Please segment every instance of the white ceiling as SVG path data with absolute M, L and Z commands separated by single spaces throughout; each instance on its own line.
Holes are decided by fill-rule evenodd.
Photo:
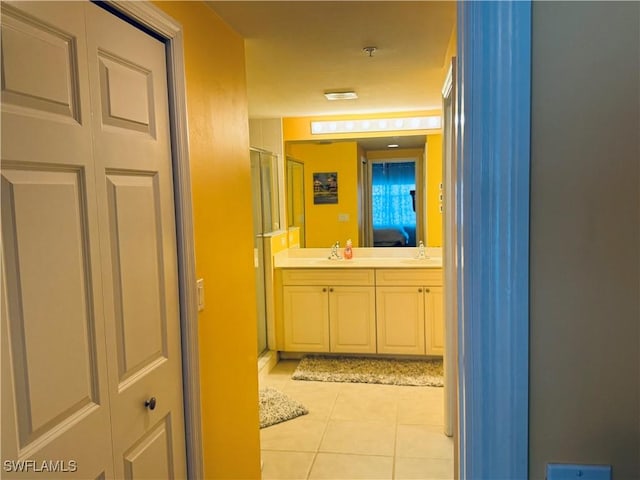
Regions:
M 245 39 L 248 99 L 250 118 L 267 118 L 365 113 L 377 113 L 437 109 L 441 108 L 441 88 L 449 61 L 445 55 L 455 21 L 455 2 L 393 1 L 237 1 L 212 1 L 206 2 L 219 16 Z M 360 97 L 356 100 L 327 101 L 323 94 L 331 90 L 355 90 Z M 374 45 L 377 49 L 371 57 L 361 49 Z

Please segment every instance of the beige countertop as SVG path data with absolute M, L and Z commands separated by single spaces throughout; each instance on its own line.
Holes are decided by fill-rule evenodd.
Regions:
M 441 248 L 426 248 L 427 259 L 417 259 L 417 248 L 353 248 L 353 259 L 329 259 L 330 248 L 294 248 L 285 250 L 274 255 L 274 268 L 280 268 L 442 268 Z M 340 249 L 341 256 L 344 250 Z

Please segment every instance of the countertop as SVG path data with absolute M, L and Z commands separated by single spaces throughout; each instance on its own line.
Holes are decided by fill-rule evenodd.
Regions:
M 353 248 L 353 259 L 329 259 L 330 248 L 291 248 L 278 253 L 274 257 L 274 268 L 281 268 L 417 268 L 442 268 L 441 248 L 426 248 L 427 259 L 417 259 L 417 249 L 409 247 L 405 248 L 378 248 Z M 339 255 L 343 255 L 342 248 Z

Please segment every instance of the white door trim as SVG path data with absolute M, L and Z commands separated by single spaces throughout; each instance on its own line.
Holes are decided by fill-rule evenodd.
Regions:
M 458 2 L 458 9 L 458 168 L 456 202 L 458 225 L 458 306 L 459 324 L 458 339 L 460 431 L 460 479 L 502 479 L 519 480 L 528 478 L 529 282 L 529 206 L 531 59 L 531 0 L 499 2 Z
M 457 58 L 453 57 L 442 89 L 443 107 L 442 117 L 443 121 L 443 180 L 444 199 L 443 220 L 443 236 L 444 298 L 445 343 L 444 356 L 444 398 L 444 431 L 447 436 L 453 436 L 457 425 L 457 341 L 457 324 L 458 320 L 456 298 L 457 286 L 455 249 L 457 240 L 456 233 L 455 205 L 456 177 L 455 121 L 456 105 L 456 66 Z M 454 452 L 454 462 L 457 458 L 457 452 Z
M 182 26 L 169 16 L 149 2 L 145 1 L 107 0 L 106 4 L 133 22 L 147 29 L 165 41 L 167 58 L 169 100 L 176 223 L 182 356 L 183 385 L 187 466 L 188 478 L 198 479 L 204 476 L 201 415 L 197 296 L 196 283 L 194 235 L 193 224 L 186 99 L 186 90 Z

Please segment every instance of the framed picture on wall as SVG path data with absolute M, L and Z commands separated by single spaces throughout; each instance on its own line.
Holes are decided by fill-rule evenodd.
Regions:
M 338 204 L 338 187 L 337 172 L 324 172 L 322 173 L 313 173 L 313 182 L 314 204 Z

